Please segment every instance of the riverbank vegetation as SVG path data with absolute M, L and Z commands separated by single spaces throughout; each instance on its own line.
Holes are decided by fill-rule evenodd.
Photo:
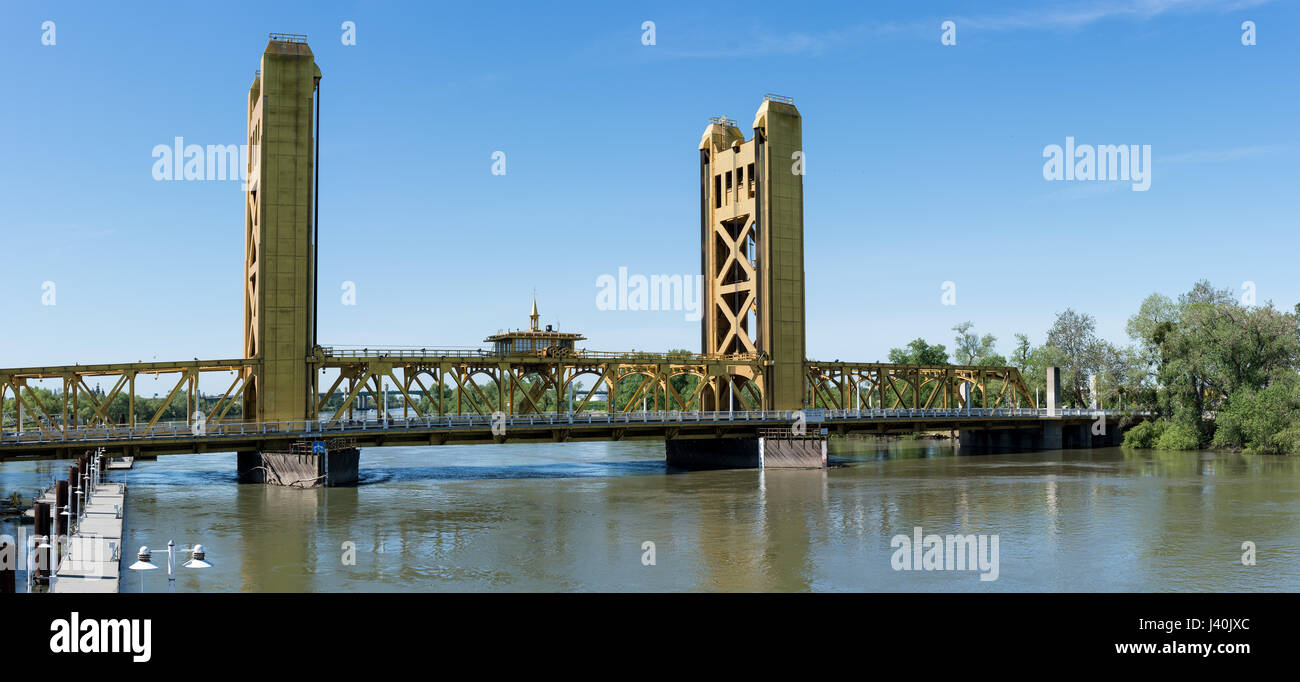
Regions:
M 1042 345 L 1034 346 L 1026 334 L 1015 334 L 1016 346 L 1007 359 L 994 352 L 995 336 L 975 337 L 970 322 L 954 327 L 959 364 L 1009 364 L 1017 367 L 1031 390 L 1045 391 L 1046 368 L 1061 367 L 1063 406 L 1139 409 L 1151 410 L 1155 419 L 1134 424 L 1125 434 L 1126 447 L 1190 450 L 1209 446 L 1263 453 L 1300 453 L 1300 304 L 1291 312 L 1280 311 L 1271 302 L 1255 305 L 1252 290 L 1240 299 L 1229 289 L 1217 289 L 1203 280 L 1175 299 L 1156 293 L 1147 298 L 1127 323 L 1128 345 L 1120 345 L 1098 337 L 1093 316 L 1068 309 L 1058 314 Z M 930 361 L 947 357 L 945 348 L 918 339 L 889 353 L 891 362 L 911 362 L 925 353 Z

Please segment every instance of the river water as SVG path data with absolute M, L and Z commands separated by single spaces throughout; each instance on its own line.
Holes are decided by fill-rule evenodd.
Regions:
M 193 591 L 1120 591 L 1300 591 L 1300 457 L 1098 449 L 961 457 L 946 440 L 836 440 L 831 443 L 832 468 L 822 471 L 736 470 L 682 473 L 665 468 L 662 442 L 378 448 L 363 450 L 359 486 L 308 491 L 235 483 L 235 454 L 166 456 L 111 475 L 128 483 L 123 591 L 167 591 L 166 571 L 125 571 L 140 544 L 154 547 L 154 562 L 166 568 L 165 543 L 204 544 L 212 569 L 176 569 L 175 592 Z M 912 536 L 918 526 L 923 534 L 997 536 L 996 580 L 990 570 L 894 570 L 894 536 Z M 15 462 L 0 465 L 0 492 L 29 491 L 67 468 L 67 462 Z M 1255 565 L 1243 565 L 1244 542 L 1255 545 Z M 993 560 L 991 539 L 982 557 Z

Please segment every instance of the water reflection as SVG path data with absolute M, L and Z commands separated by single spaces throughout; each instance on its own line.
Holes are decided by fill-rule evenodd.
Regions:
M 830 470 L 673 472 L 664 467 L 662 443 L 557 444 L 373 449 L 362 453 L 361 484 L 350 488 L 303 490 L 236 484 L 234 454 L 165 457 L 122 475 L 129 485 L 125 546 L 203 543 L 215 567 L 201 571 L 177 570 L 176 591 L 804 591 L 933 591 L 1294 590 L 1300 587 L 1300 458 L 1216 453 L 1176 453 L 1109 449 L 956 457 L 947 440 L 833 440 Z M 890 538 L 919 526 L 928 534 L 999 534 L 1000 579 L 984 583 L 972 572 L 892 571 Z M 43 462 L 0 464 L 2 491 L 39 485 L 67 464 Z M 1241 543 L 1249 539 L 1259 547 L 1258 566 L 1240 565 Z M 149 575 L 144 590 L 165 591 L 167 576 Z M 655 565 L 642 564 L 645 542 L 655 543 Z M 136 576 L 128 576 L 123 591 L 140 590 Z

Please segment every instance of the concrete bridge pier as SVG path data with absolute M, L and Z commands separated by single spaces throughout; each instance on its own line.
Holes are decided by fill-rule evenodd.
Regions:
M 958 431 L 958 445 L 959 453 L 964 455 L 998 453 L 1026 452 L 1046 448 L 1043 444 L 1047 439 L 1047 429 L 1031 428 L 964 429 Z
M 965 429 L 958 432 L 959 454 L 968 455 L 1025 452 L 1039 450 L 1079 449 L 1114 447 L 1122 444 L 1123 430 L 1117 420 L 1106 420 L 1104 433 L 1096 433 L 1096 422 L 1067 423 L 1059 419 L 1046 419 L 1036 426 L 1024 428 L 976 429 Z
M 667 465 L 677 468 L 692 470 L 736 468 L 797 469 L 825 468 L 827 464 L 828 436 L 824 434 L 792 435 L 781 429 L 781 433 L 767 434 L 754 438 L 669 439 L 665 441 Z
M 347 447 L 316 452 L 296 452 L 246 451 L 237 453 L 238 483 L 255 483 L 302 488 L 331 487 L 355 485 L 359 478 L 359 448 Z
M 1042 432 L 1040 445 L 1041 449 L 1051 450 L 1062 449 L 1064 442 L 1064 433 L 1062 423 L 1056 420 L 1050 420 L 1044 422 L 1041 427 Z

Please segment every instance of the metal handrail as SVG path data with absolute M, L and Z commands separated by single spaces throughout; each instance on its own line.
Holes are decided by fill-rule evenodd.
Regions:
M 737 410 L 733 411 L 650 411 L 628 412 L 591 411 L 558 414 L 466 415 L 410 416 L 364 419 L 205 423 L 197 434 L 193 425 L 182 422 L 169 422 L 152 425 L 79 427 L 72 429 L 7 432 L 0 435 L 0 445 L 63 442 L 106 442 L 138 440 L 215 438 L 257 435 L 285 435 L 306 439 L 315 435 L 340 434 L 360 431 L 421 428 L 432 429 L 469 429 L 489 427 L 621 424 L 670 424 L 684 422 L 750 422 L 783 423 L 797 421 L 797 410 Z M 947 418 L 1038 418 L 1121 416 L 1151 416 L 1149 410 L 1105 410 L 1086 408 L 1058 408 L 1053 415 L 1045 408 L 853 408 L 803 410 L 805 419 L 811 422 L 817 414 L 821 421 L 897 420 Z
M 503 354 L 491 349 L 405 348 L 338 348 L 324 345 L 321 349 L 324 358 L 475 358 L 511 359 L 516 358 L 538 359 L 539 355 L 524 355 L 508 352 Z M 751 361 L 759 358 L 758 354 L 753 353 L 724 355 L 720 354 L 712 355 L 685 353 L 670 353 L 627 351 L 614 352 L 586 350 L 574 350 L 571 355 L 546 358 L 561 360 L 608 359 L 653 362 L 657 361 L 684 362 L 701 362 L 715 360 Z

